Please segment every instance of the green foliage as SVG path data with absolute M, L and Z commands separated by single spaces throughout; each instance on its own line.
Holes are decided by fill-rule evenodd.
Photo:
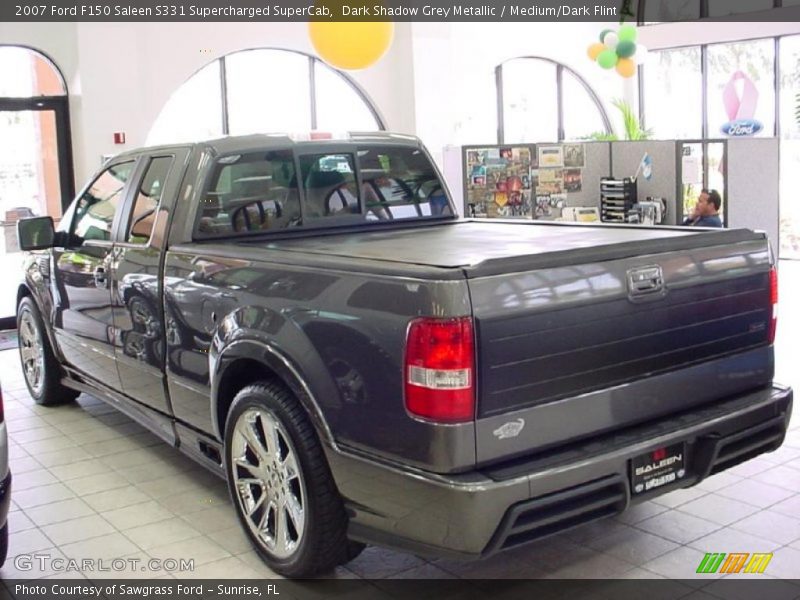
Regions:
M 609 133 L 601 131 L 597 131 L 590 134 L 583 139 L 595 141 L 618 141 L 618 136 L 614 133 Z
M 628 103 L 621 99 L 614 99 L 611 104 L 620 111 L 622 119 L 625 136 L 624 140 L 646 140 L 651 138 L 653 134 L 652 130 L 648 129 L 643 129 L 635 112 Z M 598 131 L 588 135 L 585 139 L 597 141 L 618 141 L 620 138 L 614 133 L 607 133 L 602 131 Z
M 646 129 L 642 129 L 638 117 L 631 106 L 621 99 L 616 99 L 611 102 L 621 113 L 623 120 L 625 135 L 627 140 L 646 140 L 653 136 L 652 130 Z

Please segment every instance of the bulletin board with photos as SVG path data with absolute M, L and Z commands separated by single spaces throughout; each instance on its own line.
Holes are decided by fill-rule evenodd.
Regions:
M 586 155 L 584 143 L 571 144 L 477 145 L 463 147 L 465 216 L 486 218 L 520 218 L 553 220 L 561 217 L 562 210 L 567 204 L 568 194 L 582 191 L 582 174 Z

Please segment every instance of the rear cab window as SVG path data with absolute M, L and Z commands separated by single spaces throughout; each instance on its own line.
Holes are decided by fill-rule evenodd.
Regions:
M 201 200 L 195 232 L 196 237 L 211 237 L 254 233 L 286 229 L 300 224 L 300 201 L 293 153 L 290 149 L 226 156 L 218 159 L 212 171 L 210 182 Z
M 322 146 L 319 153 L 304 151 L 296 155 L 292 149 L 255 152 L 223 156 L 216 160 L 202 196 L 194 230 L 194 239 L 249 235 L 298 228 L 336 227 L 367 221 L 451 218 L 455 216 L 439 177 L 425 152 L 417 147 L 385 144 L 352 144 L 352 151 L 326 151 Z
M 360 150 L 358 159 L 361 171 L 364 198 L 367 218 L 383 220 L 390 219 L 403 219 L 436 216 L 452 216 L 452 211 L 443 187 L 427 156 L 421 150 L 401 147 L 378 147 Z

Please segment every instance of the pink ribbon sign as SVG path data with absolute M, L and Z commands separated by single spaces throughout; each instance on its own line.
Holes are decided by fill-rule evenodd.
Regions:
M 739 70 L 733 73 L 730 79 L 723 89 L 722 96 L 723 102 L 729 121 L 723 125 L 721 129 L 724 134 L 732 136 L 742 136 L 753 135 L 762 129 L 762 124 L 754 118 L 759 96 L 759 92 L 751 79 L 743 72 Z M 737 80 L 742 82 L 742 91 L 740 97 L 736 84 Z

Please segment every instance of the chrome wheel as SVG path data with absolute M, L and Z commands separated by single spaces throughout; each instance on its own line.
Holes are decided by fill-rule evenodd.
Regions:
M 158 321 L 154 313 L 144 300 L 135 298 L 130 301 L 129 307 L 131 318 L 134 325 L 138 325 L 144 334 L 149 338 L 156 338 L 159 334 L 159 330 Z
M 44 385 L 44 350 L 40 332 L 34 320 L 34 316 L 29 310 L 25 310 L 21 316 L 18 334 L 21 358 L 23 370 L 26 380 L 34 395 L 40 395 Z
M 286 559 L 296 551 L 302 540 L 306 529 L 306 488 L 298 462 L 297 454 L 289 436 L 282 424 L 270 410 L 259 408 L 248 408 L 238 419 L 234 427 L 229 466 L 232 476 L 239 507 L 251 531 L 267 551 L 277 559 Z

